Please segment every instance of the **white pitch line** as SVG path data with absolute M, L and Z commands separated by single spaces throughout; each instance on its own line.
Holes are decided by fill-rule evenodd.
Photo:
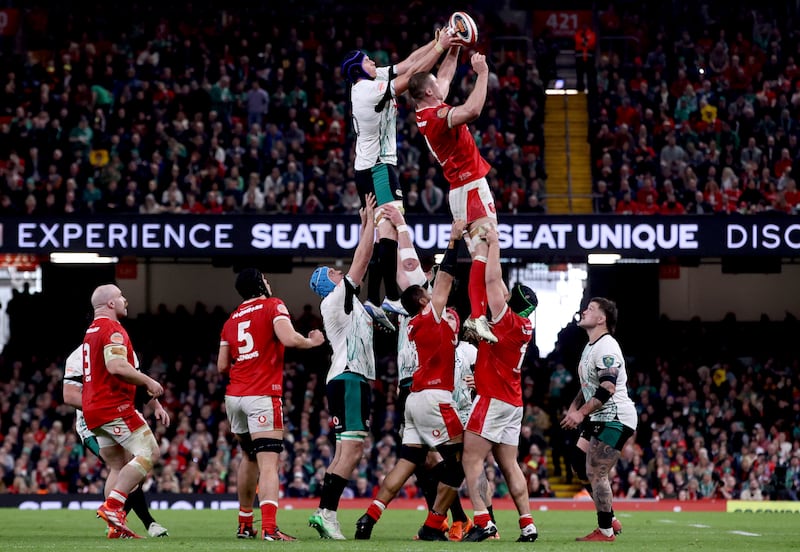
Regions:
M 659 522 L 669 524 L 676 523 L 675 520 L 667 519 L 660 519 Z
M 729 531 L 729 533 L 744 536 L 756 537 L 760 537 L 762 535 L 761 534 L 742 531 L 735 530 L 733 531 Z
M 702 524 L 689 524 L 690 527 L 701 528 L 711 528 L 711 526 Z

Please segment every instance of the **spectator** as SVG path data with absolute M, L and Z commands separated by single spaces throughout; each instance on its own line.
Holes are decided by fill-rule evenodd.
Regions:
M 250 129 L 255 125 L 263 126 L 264 118 L 268 113 L 270 100 L 269 95 L 265 90 L 261 88 L 260 83 L 258 79 L 254 79 L 251 85 L 251 89 L 247 93 L 247 104 L 248 126 Z
M 441 212 L 444 202 L 444 193 L 434 182 L 432 178 L 425 178 L 424 188 L 420 195 L 420 202 L 426 213 L 432 214 Z

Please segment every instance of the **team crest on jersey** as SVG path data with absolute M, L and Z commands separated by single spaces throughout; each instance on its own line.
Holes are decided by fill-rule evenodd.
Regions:
M 602 359 L 603 364 L 606 368 L 610 368 L 614 365 L 615 361 L 614 357 L 612 356 L 603 356 Z
M 441 118 L 445 118 L 446 117 L 449 110 L 449 108 L 447 107 L 441 107 L 437 112 L 437 117 Z
M 111 335 L 109 339 L 110 339 L 111 343 L 119 344 L 123 344 L 124 342 L 124 338 L 122 334 L 118 332 L 116 332 Z
M 440 437 L 441 433 L 440 430 L 436 429 L 435 428 L 432 432 L 433 437 L 436 438 Z
M 258 416 L 258 423 L 261 425 L 265 425 L 267 421 L 267 416 L 263 415 L 259 415 L 261 416 Z
M 117 435 L 121 435 L 122 431 L 121 427 L 115 426 L 113 429 L 114 434 Z

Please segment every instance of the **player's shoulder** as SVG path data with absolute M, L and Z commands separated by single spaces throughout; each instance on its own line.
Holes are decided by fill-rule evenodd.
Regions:
M 621 356 L 621 348 L 618 341 L 612 335 L 607 333 L 600 337 L 595 343 L 595 348 L 599 354 L 616 354 Z
M 269 312 L 278 315 L 290 316 L 288 308 L 282 299 L 275 297 L 271 297 L 266 300 L 266 304 L 269 310 Z
M 82 363 L 83 359 L 83 349 L 82 345 L 71 352 L 65 361 L 65 378 L 74 377 L 82 375 L 83 369 Z

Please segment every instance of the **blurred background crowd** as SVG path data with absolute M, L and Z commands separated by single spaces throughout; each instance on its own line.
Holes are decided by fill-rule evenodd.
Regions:
M 593 164 L 594 211 L 600 213 L 641 214 L 696 214 L 778 212 L 796 214 L 800 200 L 795 175 L 800 174 L 800 68 L 800 34 L 793 5 L 760 6 L 752 2 L 705 2 L 695 3 L 611 3 L 597 17 L 597 36 L 609 46 L 597 52 L 596 74 L 588 80 L 591 118 L 589 135 Z
M 339 66 L 346 51 L 363 48 L 380 67 L 400 61 L 433 38 L 435 29 L 446 24 L 451 8 L 413 3 L 395 18 L 377 6 L 366 7 L 352 3 L 290 2 L 226 12 L 205 2 L 179 2 L 172 5 L 126 7 L 102 6 L 85 14 L 30 9 L 24 51 L 0 58 L 0 214 L 48 215 L 106 213 L 356 213 L 360 204 L 353 180 L 352 160 L 354 137 L 348 116 L 348 87 Z M 486 109 L 471 128 L 485 156 L 493 163 L 492 182 L 498 197 L 510 194 L 511 184 L 538 197 L 529 208 L 526 197 L 518 197 L 519 209 L 533 209 L 543 191 L 544 170 L 541 159 L 544 87 L 533 60 L 516 51 L 496 60 Z M 398 120 L 399 168 L 409 212 L 446 213 L 446 184 L 415 125 L 413 108 L 403 96 Z M 491 37 L 524 33 L 487 14 L 480 17 L 481 51 L 491 51 Z M 453 102 L 461 103 L 475 81 L 465 52 L 451 89 Z
M 166 5 L 100 5 L 81 15 L 59 7 L 25 9 L 24 44 L 0 56 L 0 215 L 91 215 L 97 213 L 354 213 L 359 205 L 352 177 L 352 135 L 347 119 L 347 87 L 338 70 L 343 52 L 362 47 L 380 66 L 399 60 L 430 39 L 452 10 L 413 1 L 394 17 L 377 7 L 323 1 L 314 3 L 286 2 L 228 12 L 202 1 Z M 776 10 L 744 10 L 745 2 L 653 3 L 618 2 L 599 9 L 596 28 L 600 37 L 630 37 L 597 51 L 596 71 L 589 87 L 595 210 L 599 213 L 676 213 L 795 212 L 800 100 L 797 21 Z M 798 499 L 800 468 L 800 367 L 790 348 L 799 329 L 797 319 L 742 324 L 732 314 L 723 321 L 657 322 L 647 348 L 626 341 L 630 392 L 640 411 L 640 427 L 612 476 L 618 497 L 692 500 L 716 498 Z M 161 309 L 125 322 L 146 370 L 166 385 L 163 403 L 174 419 L 170 428 L 155 426 L 164 461 L 145 485 L 150 492 L 235 493 L 238 451 L 222 408 L 225 382 L 215 368 L 218 333 L 228 313 L 199 303 L 193 308 Z M 36 334 L 12 332 L 12 341 L 0 357 L 0 493 L 99 493 L 105 469 L 76 439 L 72 410 L 61 403 L 64 352 L 41 355 Z M 547 82 L 557 75 L 553 51 L 560 46 L 545 35 L 534 39 L 534 56 L 506 49 L 493 57 L 489 99 L 481 117 L 470 126 L 482 153 L 493 166 L 490 180 L 500 213 L 545 212 L 542 120 Z M 574 483 L 567 456 L 576 436 L 557 427 L 563 411 L 578 390 L 574 371 L 586 335 L 572 324 L 562 331 L 555 352 L 541 359 L 533 346 L 523 367 L 525 414 L 519 456 L 533 498 L 555 496 L 554 483 Z M 316 496 L 333 448 L 323 389 L 329 350 L 287 353 L 285 406 L 287 441 L 280 469 L 283 496 Z M 378 380 L 374 383 L 372 436 L 346 496 L 372 496 L 398 457 L 394 337 L 377 334 Z M 446 186 L 413 121 L 413 107 L 402 99 L 398 124 L 401 180 L 410 212 L 447 213 Z M 488 12 L 476 12 L 483 51 L 498 53 L 493 37 L 523 33 Z M 464 56 L 451 92 L 456 104 L 467 95 L 474 78 Z M 300 333 L 322 326 L 311 305 L 294 319 Z M 495 497 L 508 494 L 500 473 L 490 464 L 486 470 Z M 402 495 L 418 496 L 412 479 Z M 26 309 L 47 308 L 30 297 Z M 683 6 L 683 13 L 663 16 L 673 6 Z

